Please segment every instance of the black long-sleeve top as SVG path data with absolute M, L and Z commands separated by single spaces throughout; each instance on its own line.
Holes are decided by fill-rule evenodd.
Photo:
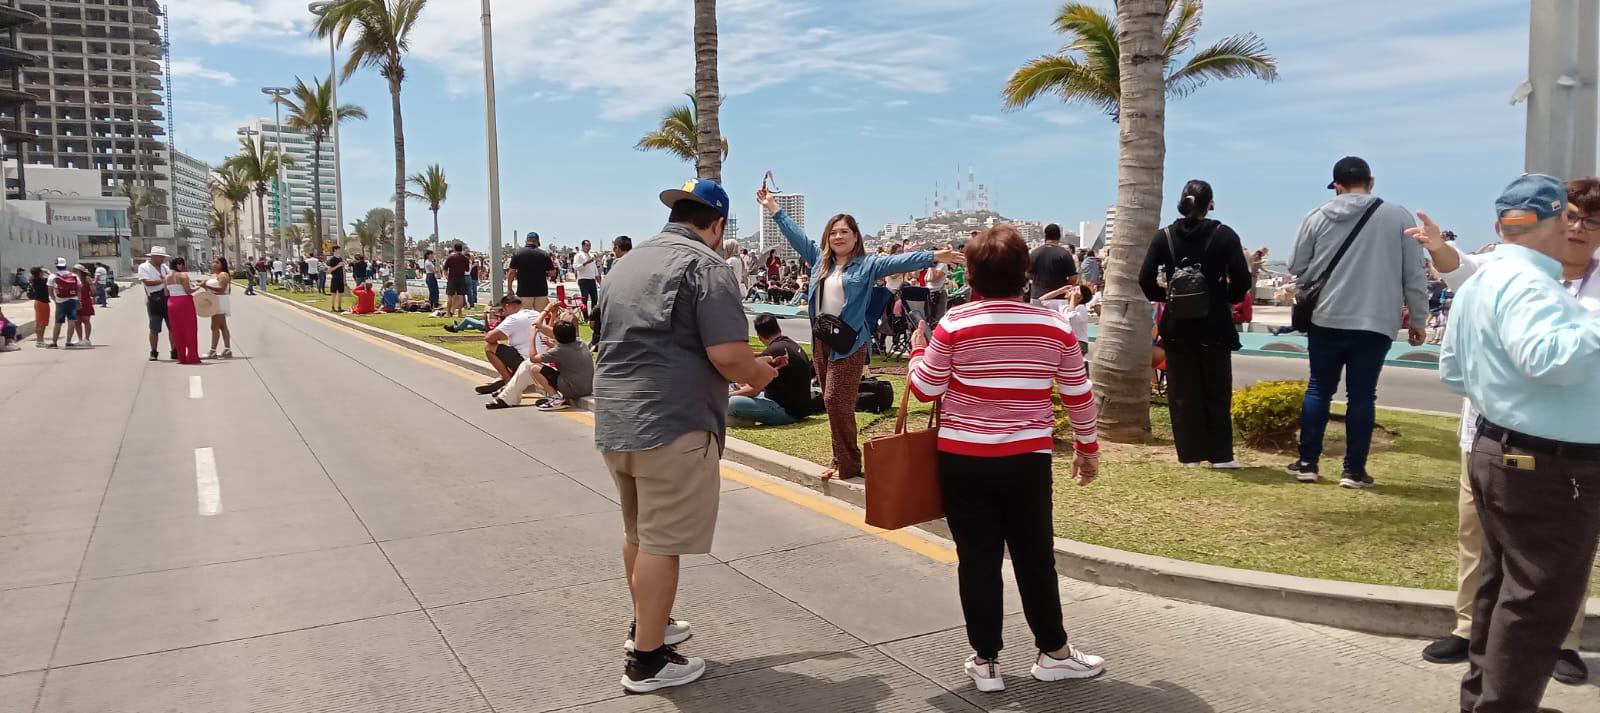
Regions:
M 1177 320 L 1164 315 L 1158 332 L 1164 344 L 1179 345 L 1226 346 L 1231 350 L 1240 349 L 1240 342 L 1232 320 L 1231 306 L 1245 298 L 1251 287 L 1251 276 L 1238 235 L 1228 226 L 1211 219 L 1195 220 L 1184 218 L 1167 227 L 1172 233 L 1172 243 L 1178 254 L 1175 262 L 1164 231 L 1158 231 L 1151 244 L 1140 272 L 1139 281 L 1146 298 L 1154 302 L 1166 302 L 1166 290 L 1157 280 L 1160 271 L 1176 269 L 1177 264 L 1190 265 L 1197 262 L 1208 283 L 1211 304 L 1205 319 Z

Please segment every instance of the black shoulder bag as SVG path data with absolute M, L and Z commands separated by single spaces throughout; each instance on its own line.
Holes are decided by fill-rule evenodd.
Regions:
M 1369 220 L 1383 203 L 1382 198 L 1376 198 L 1361 217 L 1334 256 L 1328 267 L 1318 279 L 1297 287 L 1295 301 L 1291 313 L 1291 325 L 1294 330 L 1308 334 L 1312 326 L 1312 318 L 1320 299 L 1320 295 L 1340 261 Z
M 837 315 L 821 313 L 816 316 L 813 326 L 813 335 L 825 345 L 834 355 L 849 355 L 856 342 L 858 331 L 847 324 Z M 815 286 L 815 293 L 819 304 L 830 272 L 825 270 Z M 839 279 L 843 280 L 843 272 L 841 268 Z

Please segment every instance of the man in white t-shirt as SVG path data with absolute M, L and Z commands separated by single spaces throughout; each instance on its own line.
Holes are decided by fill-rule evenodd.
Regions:
M 476 387 L 477 393 L 486 395 L 499 390 L 510 380 L 517 367 L 534 351 L 534 327 L 541 313 L 535 310 L 525 309 L 520 298 L 513 294 L 502 297 L 499 309 L 500 320 L 491 326 L 485 337 L 485 357 L 497 372 L 497 380 Z
M 582 240 L 580 249 L 572 256 L 572 267 L 575 273 L 582 298 L 588 309 L 593 309 L 598 301 L 598 288 L 599 266 L 589 240 Z
M 1456 599 L 1457 626 L 1453 633 L 1430 644 L 1423 652 L 1424 659 L 1436 663 L 1451 663 L 1466 660 L 1481 566 L 1484 536 L 1464 464 L 1477 435 L 1478 414 L 1465 399 L 1459 433 L 1464 462 L 1458 506 L 1458 587 Z M 1563 284 L 1588 312 L 1600 314 L 1600 274 L 1600 201 L 1600 179 L 1584 178 L 1567 182 L 1569 201 L 1563 220 L 1567 228 L 1568 244 L 1561 260 Z M 1406 231 L 1426 249 L 1450 290 L 1457 291 L 1482 267 L 1496 259 L 1493 251 L 1464 256 L 1424 212 L 1417 212 L 1422 225 Z M 1584 614 L 1581 609 L 1560 651 L 1552 678 L 1567 685 L 1579 685 L 1588 680 L 1588 670 L 1578 653 Z
M 305 259 L 307 275 L 315 284 L 319 293 L 324 293 L 326 289 L 325 277 L 320 260 L 315 256 L 307 256 Z
M 137 275 L 143 285 L 149 322 L 149 361 L 158 360 L 158 339 L 167 317 L 167 305 L 165 280 L 172 270 L 166 265 L 167 254 L 164 246 L 153 246 L 146 261 L 140 264 L 137 270 Z M 170 355 L 175 362 L 177 355 L 169 332 L 168 338 Z
M 284 263 L 281 258 L 273 259 L 272 266 L 272 275 L 274 283 L 280 282 L 284 271 Z

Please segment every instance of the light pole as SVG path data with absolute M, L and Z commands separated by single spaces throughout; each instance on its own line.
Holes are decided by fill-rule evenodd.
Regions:
M 483 63 L 484 67 L 489 202 L 491 304 L 498 304 L 502 296 L 501 235 L 500 196 L 498 156 L 497 117 L 492 40 L 491 0 L 482 0 Z
M 335 214 L 334 235 L 341 235 L 345 224 L 343 220 L 341 154 L 339 119 L 337 115 L 339 107 L 337 89 L 340 82 L 336 79 L 337 70 L 336 36 L 330 33 L 329 41 L 330 51 L 330 67 L 329 80 L 331 87 L 331 100 L 334 112 L 332 128 L 335 192 Z M 319 0 L 308 5 L 308 10 L 315 15 L 322 16 L 332 4 L 331 0 Z M 320 185 L 318 189 L 320 203 Z
M 286 182 L 284 163 L 284 153 L 281 132 L 282 125 L 281 116 L 282 97 L 292 92 L 286 87 L 263 87 L 260 92 L 271 97 L 275 114 L 275 149 L 277 153 L 276 189 L 281 192 L 277 212 L 280 242 L 280 253 L 283 249 L 281 240 L 285 224 L 292 224 L 293 216 L 292 196 Z M 317 255 L 321 254 L 319 244 Z M 284 219 L 287 213 L 288 219 Z
M 248 139 L 253 143 L 255 142 L 255 137 L 262 133 L 255 129 L 247 127 L 244 127 L 237 130 L 235 134 Z M 242 241 L 242 236 L 237 236 L 236 245 L 236 260 L 244 260 Z M 264 226 L 260 225 L 255 225 L 255 234 L 260 235 L 264 230 Z M 256 216 L 260 214 L 251 210 L 251 223 L 257 223 Z M 265 199 L 253 190 L 248 191 L 259 201 Z
M 1597 41 L 1600 37 L 1600 0 L 1537 0 L 1531 4 L 1529 67 L 1528 80 L 1513 94 L 1513 103 L 1528 99 L 1525 170 L 1531 173 L 1545 173 L 1564 179 L 1594 175 L 1596 166 L 1597 99 L 1596 86 L 1600 54 L 1597 50 Z

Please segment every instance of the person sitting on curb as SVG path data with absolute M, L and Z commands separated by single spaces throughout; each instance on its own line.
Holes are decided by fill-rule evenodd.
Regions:
M 796 342 L 782 333 L 777 318 L 769 314 L 761 314 L 754 319 L 755 332 L 765 346 L 762 356 L 772 357 L 773 366 L 778 369 L 778 375 L 766 388 L 764 392 L 749 385 L 741 385 L 729 395 L 728 414 L 730 419 L 767 426 L 791 425 L 811 415 L 812 404 L 810 386 L 814 375 L 812 363 Z
M 533 348 L 534 326 L 541 313 L 524 308 L 522 301 L 514 295 L 507 295 L 501 299 L 499 322 L 490 328 L 485 338 L 485 357 L 498 373 L 498 379 L 477 387 L 475 392 L 485 395 L 498 391 L 511 379 L 516 369 L 531 355 Z
M 557 344 L 553 349 L 532 355 L 520 365 L 513 377 L 485 408 L 492 410 L 502 409 L 520 405 L 524 391 L 531 384 L 542 397 L 534 404 L 540 411 L 558 411 L 566 409 L 575 401 L 593 393 L 594 363 L 587 348 L 579 342 L 576 322 L 568 315 L 558 315 L 555 309 L 547 310 L 537 325 L 537 331 L 546 340 Z

